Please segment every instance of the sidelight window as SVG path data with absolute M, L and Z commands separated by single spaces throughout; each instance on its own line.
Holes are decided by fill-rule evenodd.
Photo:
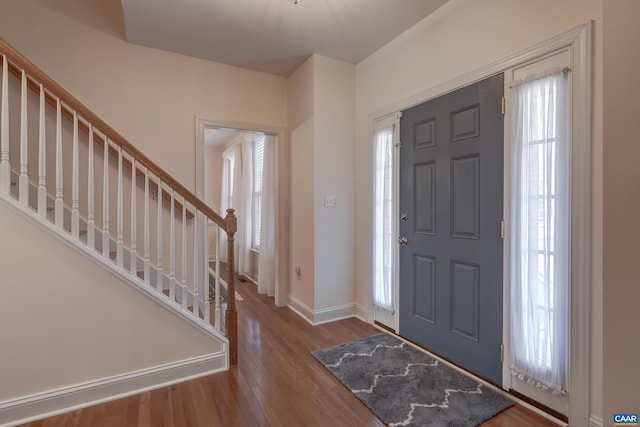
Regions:
M 569 74 L 567 69 L 558 68 L 517 82 L 513 85 L 512 144 L 512 167 L 511 302 L 511 369 L 515 375 L 543 389 L 549 389 L 558 393 L 565 393 L 567 387 L 570 262 L 570 228 L 571 146 L 569 100 Z
M 374 225 L 374 304 L 378 307 L 392 312 L 394 307 L 393 294 L 393 266 L 394 260 L 393 241 L 393 144 L 394 126 L 389 126 L 376 131 L 374 136 L 375 154 Z

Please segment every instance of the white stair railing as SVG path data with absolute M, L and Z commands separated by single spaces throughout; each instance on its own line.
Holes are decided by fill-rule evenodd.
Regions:
M 226 283 L 221 278 L 220 233 L 226 233 L 229 244 L 226 249 L 229 271 L 233 271 L 233 243 L 237 220 L 230 209 L 224 219 L 143 154 L 0 38 L 0 58 L 2 62 L 0 113 L 0 193 L 10 204 L 43 222 L 57 234 L 69 240 L 108 267 L 123 272 L 134 285 L 142 287 L 157 298 L 206 329 L 224 333 L 229 341 L 230 364 L 237 362 L 237 314 L 235 308 L 235 290 L 233 274 L 229 274 Z M 37 133 L 37 162 L 29 162 L 29 131 Z M 55 180 L 47 181 L 47 147 L 55 154 Z M 11 114 L 20 115 L 20 133 L 11 139 L 9 120 Z M 64 181 L 71 183 L 71 194 L 65 194 Z M 54 129 L 47 132 L 47 119 L 56 124 Z M 102 163 L 102 174 L 96 172 L 96 164 Z M 19 93 L 20 100 L 10 100 L 13 93 Z M 111 221 L 113 207 L 115 214 L 115 228 Z M 11 112 L 12 105 L 19 105 L 19 111 Z M 34 92 L 38 98 L 29 98 L 29 91 Z M 37 117 L 30 117 L 30 112 L 37 111 Z M 112 189 L 110 183 L 115 178 L 116 186 Z M 152 239 L 153 220 L 156 230 Z M 221 298 L 226 289 L 226 302 Z M 130 190 L 129 196 L 125 201 L 125 192 Z M 225 321 L 221 317 L 226 306 Z M 81 153 L 86 165 L 80 161 Z
M 46 218 L 47 212 L 47 202 L 46 179 L 46 132 L 45 109 L 45 95 L 43 87 L 41 83 L 40 87 L 39 120 L 39 146 L 38 153 L 39 157 L 38 202 L 38 212 L 41 217 Z
M 3 95 L 1 101 L 0 118 L 0 174 L 0 191 L 5 194 L 8 195 L 10 191 L 10 172 L 9 149 L 9 118 L 8 97 L 3 94 L 8 93 L 8 61 L 6 55 L 3 55 L 2 90 Z

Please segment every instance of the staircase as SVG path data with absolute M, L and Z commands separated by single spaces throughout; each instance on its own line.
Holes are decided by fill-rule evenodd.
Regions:
M 8 44 L 0 38 L 0 59 L 2 66 L 0 93 L 0 198 L 8 205 L 18 210 L 98 263 L 206 333 L 228 345 L 229 365 L 237 364 L 237 319 L 234 277 L 230 273 L 227 284 L 227 301 L 223 305 L 220 296 L 220 260 L 225 249 L 229 272 L 234 270 L 234 236 L 237 226 L 233 210 L 228 210 L 224 218 L 214 211 Z M 226 234 L 226 248 L 219 248 L 222 234 Z M 209 268 L 213 258 L 215 267 Z

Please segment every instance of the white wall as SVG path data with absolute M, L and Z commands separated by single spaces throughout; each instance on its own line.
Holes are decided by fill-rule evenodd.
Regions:
M 0 36 L 7 41 L 188 188 L 195 190 L 195 116 L 215 118 L 221 120 L 287 127 L 286 79 L 280 77 L 126 43 L 123 39 L 124 34 L 120 2 L 108 0 L 63 0 L 53 3 L 35 0 L 0 0 Z
M 611 425 L 613 413 L 638 413 L 640 409 L 638 385 L 640 381 L 640 370 L 637 366 L 640 355 L 640 345 L 638 338 L 640 287 L 640 276 L 637 268 L 639 255 L 640 225 L 637 220 L 640 209 L 640 169 L 637 164 L 640 157 L 640 146 L 635 128 L 640 112 L 638 97 L 640 93 L 640 27 L 637 20 L 640 15 L 640 3 L 636 0 L 604 1 L 604 206 L 604 323 L 606 332 L 604 339 L 604 425 Z
M 109 272 L 61 242 L 57 237 L 28 221 L 3 203 L 0 203 L 0 233 L 3 242 L 0 246 L 2 273 L 0 279 L 3 295 L 0 299 L 0 335 L 2 339 L 0 358 L 0 402 L 70 386 L 220 351 L 220 344 Z
M 551 0 L 530 1 L 526 0 L 451 0 L 435 12 L 357 65 L 356 70 L 356 143 L 355 172 L 356 218 L 356 302 L 369 307 L 372 278 L 371 246 L 372 242 L 372 190 L 373 170 L 372 119 L 377 112 L 421 92 L 536 44 L 586 22 L 591 19 L 595 21 L 594 46 L 593 197 L 593 264 L 592 407 L 592 414 L 602 415 L 602 257 L 602 59 L 602 0 L 570 0 L 559 2 Z

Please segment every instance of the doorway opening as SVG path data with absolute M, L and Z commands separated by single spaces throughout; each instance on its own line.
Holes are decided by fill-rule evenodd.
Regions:
M 286 305 L 286 266 L 287 254 L 286 219 L 288 208 L 286 142 L 283 129 L 221 122 L 198 118 L 196 124 L 196 194 L 216 211 L 225 217 L 227 209 L 233 209 L 238 222 L 238 230 L 235 236 L 236 273 L 257 285 L 259 292 L 274 297 L 276 306 Z M 226 244 L 226 236 L 210 236 L 217 244 Z

